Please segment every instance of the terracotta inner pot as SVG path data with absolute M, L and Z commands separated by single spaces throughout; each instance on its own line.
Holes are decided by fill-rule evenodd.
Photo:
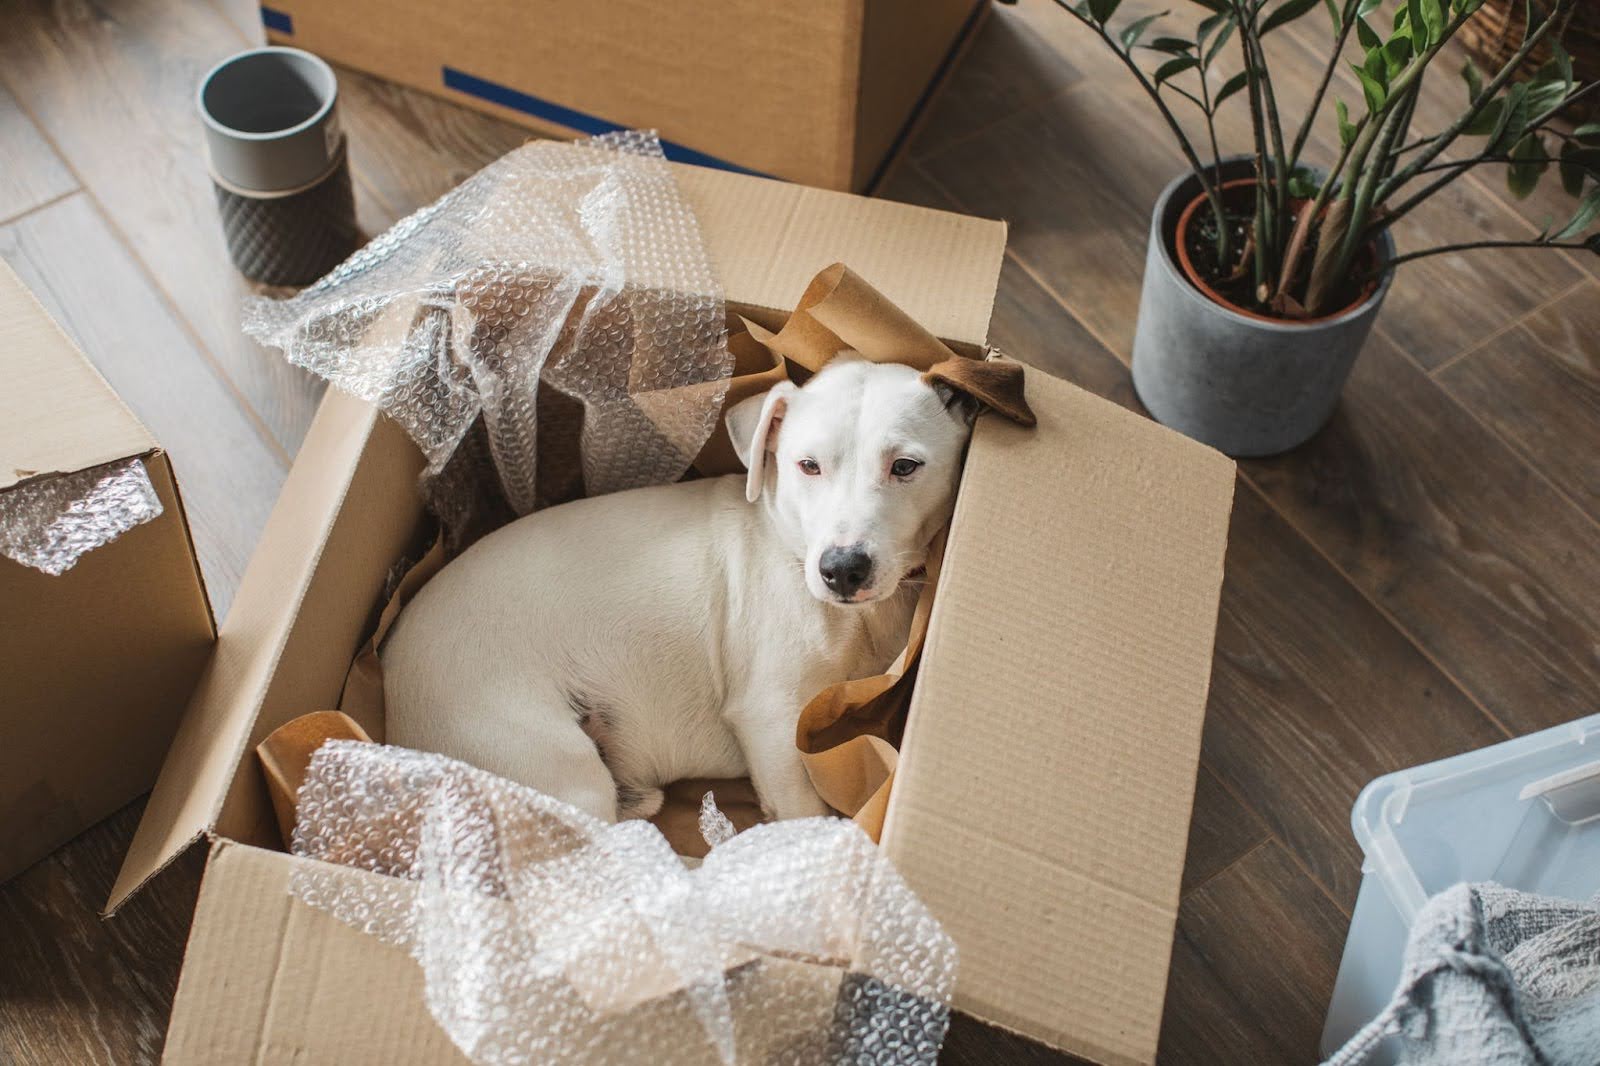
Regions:
M 1355 297 L 1333 311 L 1315 317 L 1297 318 L 1265 314 L 1239 305 L 1217 291 L 1192 261 L 1187 246 L 1187 238 L 1190 226 L 1199 211 L 1210 204 L 1203 190 L 1184 209 L 1178 220 L 1175 234 L 1176 256 L 1183 272 L 1190 282 L 1210 300 L 1240 315 L 1260 321 L 1294 325 L 1319 323 L 1339 317 L 1365 302 L 1377 288 L 1378 277 L 1369 278 Z M 1242 193 L 1249 192 L 1248 205 L 1253 207 L 1253 191 L 1258 183 L 1254 177 L 1226 181 L 1220 187 L 1225 207 L 1232 211 L 1248 201 Z M 1358 269 L 1368 270 L 1376 264 L 1378 253 L 1374 244 L 1369 244 L 1357 258 Z M 1312 202 L 1302 198 L 1290 198 L 1289 202 L 1294 219 Z

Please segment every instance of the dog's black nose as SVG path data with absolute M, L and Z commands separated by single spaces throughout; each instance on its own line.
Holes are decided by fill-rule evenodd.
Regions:
M 871 557 L 859 546 L 831 547 L 822 552 L 819 562 L 819 572 L 826 586 L 841 597 L 850 597 L 865 585 L 871 576 L 873 566 Z

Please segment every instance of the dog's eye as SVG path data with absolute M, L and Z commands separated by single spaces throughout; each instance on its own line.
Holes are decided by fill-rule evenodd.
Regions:
M 808 458 L 804 458 L 798 461 L 798 465 L 803 472 L 809 476 L 818 476 L 821 472 L 820 466 L 814 459 Z
M 923 463 L 917 460 L 909 458 L 898 458 L 891 463 L 890 471 L 895 477 L 904 478 L 910 477 Z

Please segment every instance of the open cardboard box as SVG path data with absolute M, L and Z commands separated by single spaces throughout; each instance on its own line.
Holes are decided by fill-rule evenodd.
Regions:
M 831 189 L 868 189 L 899 149 L 918 113 L 987 9 L 989 0 L 836 0 L 778 5 L 768 0 L 705 0 L 695 3 L 622 0 L 577 5 L 561 0 L 479 0 L 468 6 L 408 0 L 269 0 L 260 8 L 267 38 L 556 136 L 595 134 L 626 128 L 659 128 L 669 158 L 773 176 Z
M 0 484 L 0 497 L 22 485 L 137 458 L 141 460 L 163 508 L 159 516 L 84 554 L 72 568 L 59 575 L 46 574 L 0 555 L 0 880 L 5 880 L 151 787 L 214 637 L 213 623 L 170 461 L 155 440 L 5 264 L 0 262 Z
M 1026 375 L 1036 429 L 981 417 L 971 440 L 881 844 L 960 947 L 957 1010 L 1100 1062 L 1151 1062 L 1156 1052 L 1209 674 L 1233 477 L 1229 459 L 1037 370 Z M 289 897 L 286 887 L 299 859 L 278 851 L 276 821 L 252 748 L 271 730 L 306 711 L 336 706 L 351 659 L 370 634 L 392 564 L 416 544 L 424 519 L 414 486 L 423 461 L 403 432 L 362 402 L 330 391 L 314 422 L 242 585 L 114 890 L 111 908 L 202 835 L 213 844 L 167 1039 L 170 1063 L 297 1058 L 346 1063 L 461 1060 L 423 1007 L 421 974 L 410 957 Z M 982 356 L 1006 237 L 1003 224 L 709 170 L 675 167 L 734 310 L 775 329 L 818 269 L 841 259 L 963 355 Z M 361 723 L 380 740 L 382 722 Z

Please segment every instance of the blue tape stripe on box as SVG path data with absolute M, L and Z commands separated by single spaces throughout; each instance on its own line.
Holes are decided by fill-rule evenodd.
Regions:
M 291 14 L 263 5 L 260 8 L 262 23 L 268 29 L 288 35 L 293 35 L 293 22 Z
M 545 121 L 591 135 L 614 132 L 624 128 L 618 124 L 539 98 L 504 85 L 471 75 L 446 65 L 442 69 L 443 83 L 446 87 L 504 107 L 519 111 Z M 664 155 L 671 160 L 764 177 L 771 176 L 670 141 L 662 140 Z

